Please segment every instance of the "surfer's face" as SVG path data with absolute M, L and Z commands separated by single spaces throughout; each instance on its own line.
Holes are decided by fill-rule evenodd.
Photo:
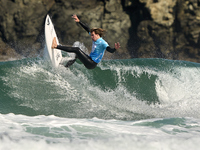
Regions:
M 95 41 L 99 39 L 100 38 L 99 34 L 95 34 L 94 30 L 91 34 L 91 37 L 93 41 Z

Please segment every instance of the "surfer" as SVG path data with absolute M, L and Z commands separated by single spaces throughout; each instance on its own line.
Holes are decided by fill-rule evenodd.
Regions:
M 54 48 L 62 50 L 70 53 L 74 53 L 76 54 L 76 58 L 73 60 L 69 61 L 66 65 L 66 67 L 68 67 L 72 65 L 76 60 L 77 57 L 83 64 L 84 64 L 86 68 L 90 69 L 94 69 L 97 65 L 102 59 L 105 51 L 106 50 L 111 53 L 114 53 L 120 46 L 119 42 L 115 43 L 115 47 L 113 48 L 111 48 L 108 44 L 102 37 L 104 35 L 105 31 L 104 29 L 98 28 L 94 28 L 90 29 L 88 26 L 81 22 L 77 16 L 78 15 L 73 15 L 72 18 L 74 18 L 75 22 L 79 23 L 89 34 L 90 35 L 93 42 L 92 45 L 92 50 L 89 56 L 82 51 L 79 47 L 70 47 L 59 45 L 57 45 L 56 38 L 54 37 L 52 44 L 52 48 Z

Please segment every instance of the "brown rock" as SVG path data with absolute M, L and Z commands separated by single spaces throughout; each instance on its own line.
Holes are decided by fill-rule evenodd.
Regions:
M 63 44 L 72 44 L 76 41 L 83 42 L 90 52 L 91 46 L 91 40 L 89 36 L 80 26 L 75 23 L 71 17 L 72 14 L 77 14 L 81 20 L 86 23 L 91 27 L 101 27 L 107 30 L 107 34 L 104 38 L 107 40 L 111 47 L 113 47 L 115 42 L 121 42 L 121 47 L 114 55 L 112 54 L 106 53 L 105 59 L 110 58 L 133 58 L 137 57 L 148 58 L 152 57 L 156 58 L 179 59 L 200 62 L 200 55 L 199 51 L 200 39 L 200 4 L 198 1 L 190 0 L 186 1 L 182 0 L 141 0 L 137 1 L 131 0 L 111 0 L 107 1 L 101 0 L 67 0 L 42 0 L 38 1 L 32 0 L 0 0 L 0 42 L 1 40 L 0 54 L 4 56 L 9 56 L 13 57 L 16 53 L 25 56 L 30 57 L 34 56 L 43 51 L 44 45 L 44 23 L 47 12 L 51 16 L 60 41 Z M 9 53 L 15 51 L 15 54 Z

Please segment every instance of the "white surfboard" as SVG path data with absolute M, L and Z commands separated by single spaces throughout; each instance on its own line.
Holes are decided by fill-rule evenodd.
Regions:
M 53 49 L 51 48 L 53 39 L 55 36 L 58 44 L 59 44 L 59 42 L 55 31 L 54 26 L 49 16 L 50 15 L 47 15 L 45 23 L 45 37 L 46 45 L 48 56 L 53 65 L 53 66 L 58 67 L 58 66 L 60 63 L 62 59 L 62 55 L 61 50 L 55 49 Z

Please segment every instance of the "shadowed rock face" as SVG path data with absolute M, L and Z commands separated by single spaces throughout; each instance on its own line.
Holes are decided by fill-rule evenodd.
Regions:
M 50 14 L 56 29 L 61 44 L 72 44 L 76 41 L 83 42 L 90 52 L 91 46 L 91 40 L 89 36 L 80 26 L 75 23 L 71 17 L 72 14 L 77 14 L 81 21 L 87 24 L 91 27 L 101 27 L 107 30 L 107 35 L 103 38 L 107 40 L 111 47 L 113 47 L 115 42 L 121 42 L 121 48 L 114 55 L 107 53 L 104 58 L 134 58 L 138 57 L 147 58 L 154 57 L 171 59 L 190 60 L 188 61 L 200 62 L 199 38 L 200 28 L 200 2 L 192 0 L 187 1 L 183 0 L 86 0 L 42 0 L 38 1 L 32 0 L 0 0 L 0 52 L 1 56 L 10 57 L 19 57 L 19 54 L 28 57 L 38 55 L 44 46 L 44 22 L 46 14 Z

